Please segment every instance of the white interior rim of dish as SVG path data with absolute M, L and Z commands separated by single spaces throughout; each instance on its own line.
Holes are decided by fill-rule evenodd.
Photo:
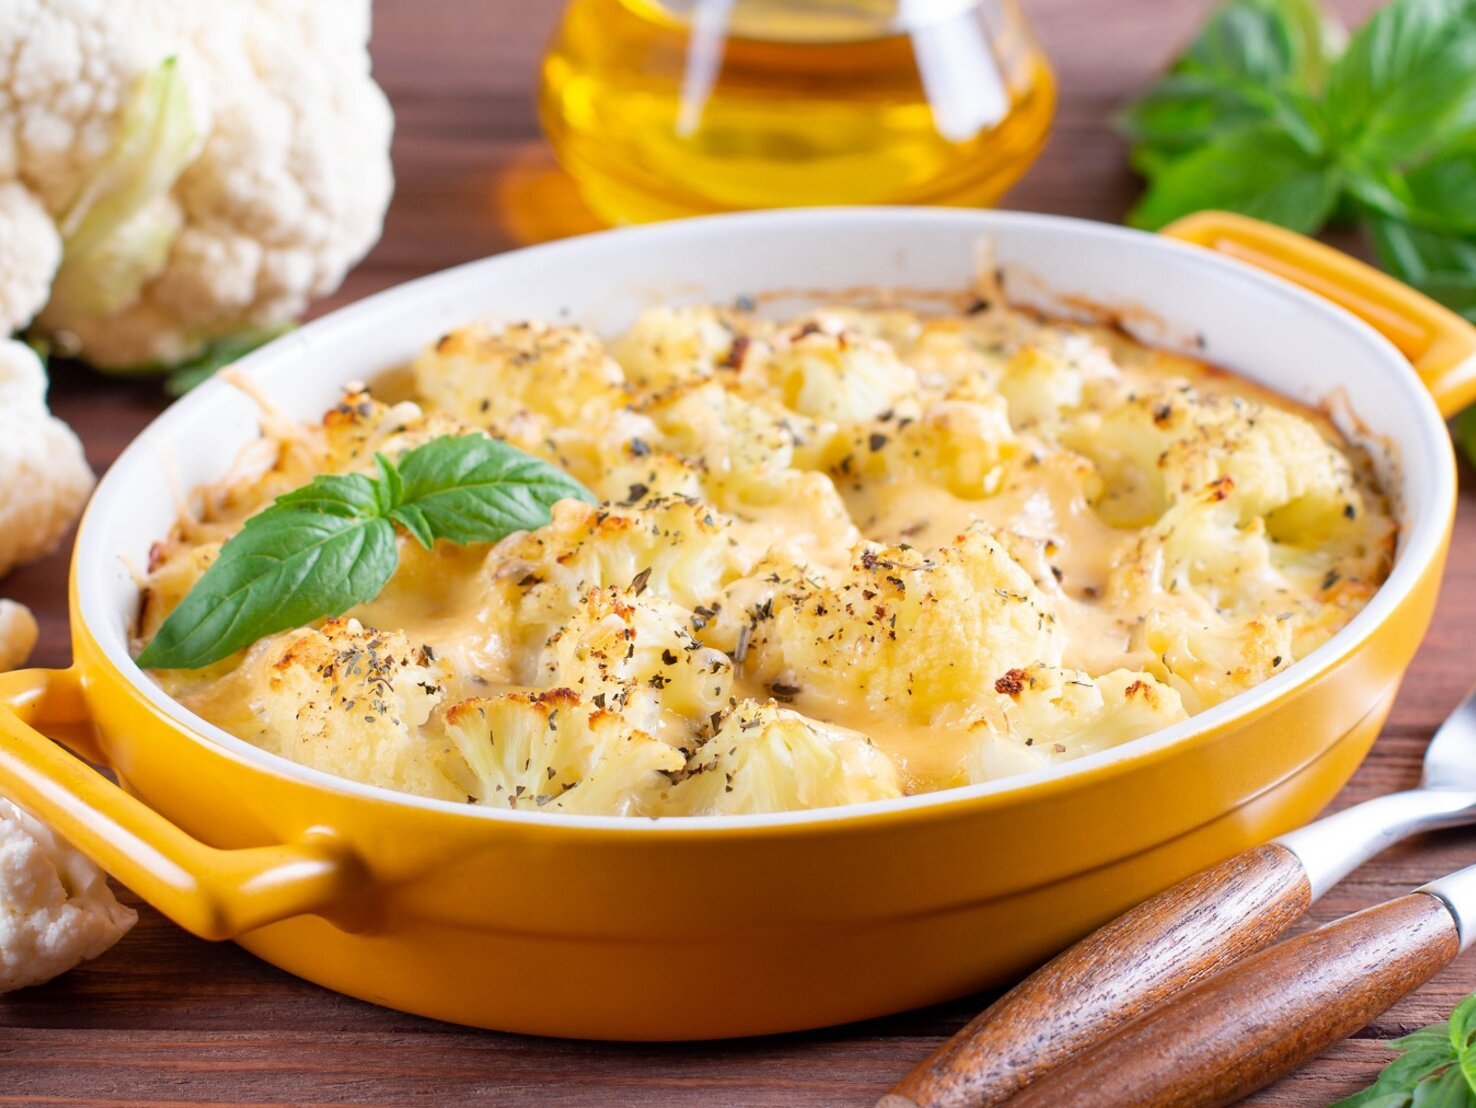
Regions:
M 159 709 L 196 738 L 210 741 L 235 758 L 327 790 L 478 819 L 648 834 L 816 825 L 951 806 L 1089 774 L 1112 764 L 1142 757 L 1248 714 L 1350 653 L 1395 612 L 1439 552 L 1455 492 L 1455 469 L 1445 422 L 1408 362 L 1388 340 L 1346 311 L 1288 282 L 1192 245 L 1144 232 L 1074 218 L 1023 213 L 915 208 L 821 208 L 723 215 L 607 231 L 485 258 L 407 282 L 335 311 L 240 360 L 237 370 L 260 382 L 270 396 L 273 370 L 285 374 L 299 345 L 350 327 L 374 326 L 375 317 L 393 306 L 429 307 L 451 290 L 517 258 L 576 265 L 593 242 L 658 252 L 689 237 L 720 233 L 740 248 L 756 234 L 819 229 L 844 234 L 944 227 L 974 241 L 1014 227 L 1049 235 L 1081 236 L 1119 244 L 1124 252 L 1174 252 L 1193 266 L 1231 272 L 1246 289 L 1260 288 L 1353 335 L 1361 346 L 1387 366 L 1390 390 L 1411 393 L 1418 425 L 1394 443 L 1406 472 L 1423 451 L 1419 465 L 1434 481 L 1425 491 L 1425 510 L 1400 520 L 1400 544 L 1391 573 L 1365 607 L 1324 644 L 1261 684 L 1168 728 L 1062 764 L 991 781 L 884 800 L 797 811 L 735 815 L 639 817 L 562 814 L 504 809 L 426 798 L 329 774 L 265 751 L 200 718 L 173 699 L 132 661 L 122 613 L 110 610 L 104 576 L 120 558 L 116 544 L 106 541 L 113 523 L 126 508 L 126 494 L 155 438 L 179 432 L 205 404 L 231 385 L 210 381 L 160 415 L 128 448 L 102 480 L 82 522 L 74 554 L 81 616 L 109 661 Z M 802 285 L 792 272 L 770 288 Z M 389 367 L 365 368 L 366 379 Z M 222 474 L 234 456 L 220 459 Z

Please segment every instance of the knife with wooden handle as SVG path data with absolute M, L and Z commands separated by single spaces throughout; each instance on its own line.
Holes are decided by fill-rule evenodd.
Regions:
M 1476 822 L 1476 774 L 1466 766 L 1476 767 L 1476 700 L 1474 692 L 1447 719 L 1428 748 L 1422 787 L 1383 796 L 1336 813 L 1196 874 L 1113 920 L 1041 968 L 985 1011 L 899 1082 L 881 1104 L 896 1108 L 977 1108 L 1004 1102 L 1032 1080 L 1191 986 L 1278 939 L 1320 895 L 1368 858 L 1415 832 Z
M 1008 1102 L 1013 1108 L 1071 1105 L 1075 1108 L 1163 1108 L 1180 1105 L 1212 1106 L 1231 1103 L 1278 1077 L 1359 1028 L 1447 965 L 1470 943 L 1476 921 L 1476 867 L 1471 867 L 1388 903 L 1355 914 L 1246 958 L 1169 998 L 1107 1038 L 1096 1042 L 1018 1087 Z M 891 1108 L 923 1103 L 904 1093 L 893 1093 L 878 1103 Z M 976 1103 L 957 1085 L 951 1103 Z M 1058 1014 L 1070 1013 L 1070 1000 L 1064 999 Z
M 1307 910 L 1312 893 L 1301 863 L 1291 851 L 1273 843 L 1246 852 L 1187 879 L 1110 922 L 1042 967 L 974 1020 L 896 1085 L 877 1108 L 957 1108 L 997 1104 L 1011 1097 L 1037 1075 L 1052 1068 L 1196 982 L 1275 941 Z
M 1206 1108 L 1233 1103 L 1356 1031 L 1451 962 L 1461 948 L 1457 923 L 1444 903 L 1424 893 L 1414 893 L 1355 914 L 1257 954 L 1193 988 L 1021 1090 L 1008 1104 L 1021 1108 L 1114 1106 L 1145 1108 L 1190 1105 Z

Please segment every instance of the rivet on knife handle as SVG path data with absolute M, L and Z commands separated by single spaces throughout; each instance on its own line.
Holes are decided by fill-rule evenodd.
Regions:
M 1200 980 L 1271 942 L 1291 926 L 1307 909 L 1312 895 L 1301 863 L 1293 852 L 1272 843 L 1245 852 L 1191 877 L 1115 919 L 1045 965 L 972 1022 L 899 1082 L 878 1108 L 959 1108 L 1000 1103 L 1022 1089 L 1030 1080 Z
M 1259 1088 L 1363 1026 L 1448 964 L 1462 948 L 1455 918 L 1431 888 L 1365 910 L 1256 954 L 1193 988 L 1031 1084 L 1010 1101 L 1011 1108 L 1120 1108 L 1167 1108 L 1189 1104 L 1204 1108 L 1229 1104 Z

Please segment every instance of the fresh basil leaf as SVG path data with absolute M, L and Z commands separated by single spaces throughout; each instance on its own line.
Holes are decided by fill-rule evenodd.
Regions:
M 1326 100 L 1331 118 L 1345 146 L 1376 164 L 1393 164 L 1417 157 L 1476 127 L 1476 9 L 1470 0 L 1396 0 L 1376 13 L 1355 35 L 1329 74 Z
M 1394 219 L 1372 216 L 1368 220 L 1369 232 L 1381 265 L 1396 277 L 1414 286 L 1476 323 L 1476 235 L 1467 236 L 1444 234 L 1409 225 Z
M 1437 1076 L 1424 1079 L 1415 1085 L 1410 1102 L 1410 1108 L 1471 1108 L 1476 1102 L 1458 1066 L 1451 1066 Z
M 1351 173 L 1349 187 L 1364 205 L 1389 218 L 1440 232 L 1476 234 L 1476 141 L 1469 138 L 1403 169 L 1360 169 Z
M 397 466 L 403 481 L 403 498 L 389 515 L 417 537 L 428 534 L 462 544 L 494 542 L 516 531 L 533 529 L 549 522 L 552 504 L 570 498 L 596 503 L 595 498 L 583 485 L 553 466 L 498 440 L 473 435 L 441 437 L 404 454 Z
M 317 476 L 308 484 L 277 497 L 273 505 L 274 509 L 290 508 L 351 518 L 371 518 L 382 514 L 376 482 L 361 474 L 334 475 L 326 474 Z M 266 520 L 263 513 L 249 519 L 246 526 L 261 526 Z
M 1341 185 L 1341 175 L 1321 157 L 1309 153 L 1295 140 L 1278 127 L 1262 124 L 1229 133 L 1169 166 L 1153 180 L 1145 197 L 1129 216 L 1132 224 L 1153 230 L 1181 216 L 1204 209 L 1224 209 L 1244 213 L 1303 232 L 1315 232 L 1327 218 L 1337 201 Z
M 1476 1108 L 1476 1098 L 1463 1072 L 1462 1065 L 1472 1032 L 1476 1032 L 1476 995 L 1462 1002 L 1448 1022 L 1429 1026 L 1388 1044 L 1401 1055 L 1384 1068 L 1372 1085 L 1336 1103 L 1332 1108 Z
M 1324 12 L 1317 0 L 1235 0 L 1217 7 L 1179 64 L 1186 71 L 1199 72 L 1263 87 L 1289 85 L 1312 91 L 1319 88 L 1345 36 L 1340 25 Z
M 378 477 L 373 483 L 378 514 L 389 517 L 391 513 L 403 501 L 403 479 L 395 463 L 381 453 L 376 452 L 374 459 Z
M 215 561 L 164 623 L 136 660 L 144 668 L 196 668 L 220 660 L 265 636 L 339 614 L 378 595 L 398 564 L 393 525 L 383 518 L 297 506 L 274 506 L 248 521 L 244 529 L 226 543 Z
M 1290 130 L 1303 129 L 1311 94 L 1320 86 L 1343 35 L 1342 29 L 1322 12 L 1315 0 L 1234 0 L 1216 9 L 1204 29 L 1166 75 L 1121 117 L 1120 127 L 1133 142 L 1132 159 L 1135 168 L 1151 178 L 1181 156 L 1227 132 L 1255 123 L 1279 118 Z

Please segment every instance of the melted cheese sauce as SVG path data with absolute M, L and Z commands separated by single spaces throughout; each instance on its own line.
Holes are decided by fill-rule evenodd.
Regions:
M 138 636 L 143 643 L 208 564 L 210 552 L 274 497 L 321 472 L 372 471 L 372 455 L 476 426 L 562 466 L 608 502 L 601 512 L 489 546 L 421 548 L 401 537 L 399 569 L 384 592 L 348 617 L 431 648 L 434 707 L 400 736 L 439 752 L 455 704 L 541 694 L 557 682 L 588 700 L 583 677 L 553 666 L 552 651 L 602 589 L 665 622 L 687 651 L 707 651 L 722 697 L 715 710 L 671 707 L 682 699 L 665 670 L 628 678 L 626 688 L 666 690 L 638 725 L 686 764 L 635 780 L 602 809 L 656 814 L 801 807 L 941 788 L 1050 764 L 1154 730 L 1256 684 L 1328 638 L 1363 604 L 1386 575 L 1396 529 L 1367 461 L 1318 414 L 1198 361 L 1145 349 L 1111 330 L 1044 321 L 999 307 L 931 320 L 902 311 L 838 308 L 775 324 L 738 310 L 656 311 L 612 348 L 567 327 L 452 333 L 416 363 L 412 405 L 351 397 L 318 428 L 273 428 L 271 457 L 198 494 L 193 515 L 155 549 Z M 287 631 L 207 670 L 159 673 L 163 686 L 199 715 L 272 750 L 286 744 L 263 688 L 277 689 Z M 807 730 L 830 769 L 807 771 L 790 734 L 790 760 L 778 766 L 767 749 L 713 751 L 726 722 L 758 711 Z M 727 792 L 698 794 L 689 781 L 719 758 Z M 654 520 L 676 504 L 708 520 L 665 531 Z M 331 769 L 352 761 L 331 750 L 314 756 Z M 373 782 L 415 789 L 393 773 Z M 597 781 L 598 759 L 579 771 Z

